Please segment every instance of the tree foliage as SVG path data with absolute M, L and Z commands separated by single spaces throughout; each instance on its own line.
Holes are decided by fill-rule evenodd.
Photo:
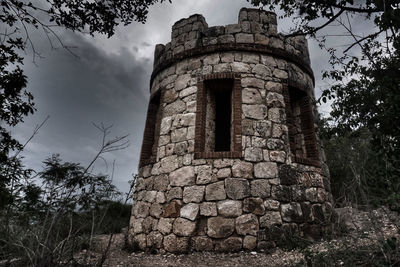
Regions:
M 60 155 L 54 155 L 43 162 L 43 169 L 34 179 L 18 180 L 19 184 L 12 193 L 14 200 L 6 209 L 0 210 L 0 260 L 18 259 L 21 265 L 26 264 L 32 266 L 54 266 L 65 260 L 73 260 L 73 253 L 79 251 L 84 243 L 88 246 L 94 234 L 119 231 L 115 229 L 127 224 L 126 207 L 121 203 L 113 201 L 119 194 L 108 175 L 88 173 L 80 164 L 61 161 Z M 110 216 L 121 219 L 120 223 L 112 223 Z M 110 207 L 118 209 L 108 215 Z M 24 187 L 23 191 L 16 189 Z
M 323 77 L 330 86 L 323 89 L 320 101 L 325 102 L 333 100 L 332 106 L 330 132 L 335 141 L 340 143 L 339 139 L 347 136 L 347 141 L 352 140 L 358 147 L 360 138 L 364 137 L 376 157 L 372 156 L 372 152 L 368 155 L 379 163 L 379 169 L 384 170 L 384 174 L 377 172 L 375 177 L 387 186 L 391 186 L 391 193 L 395 188 L 399 195 L 400 175 L 400 126 L 396 123 L 400 118 L 400 40 L 399 36 L 400 26 L 400 0 L 370 0 L 364 1 L 342 0 L 308 0 L 304 1 L 282 0 L 248 0 L 255 5 L 268 6 L 273 9 L 277 6 L 282 10 L 284 17 L 292 17 L 297 24 L 288 35 L 309 35 L 319 42 L 320 47 L 325 49 L 330 55 L 329 62 L 332 68 L 323 72 Z M 369 133 L 353 137 L 358 132 Z M 348 156 L 353 154 L 344 149 L 342 153 L 349 152 Z M 383 186 L 378 181 L 374 186 Z M 360 22 L 366 26 L 360 28 Z

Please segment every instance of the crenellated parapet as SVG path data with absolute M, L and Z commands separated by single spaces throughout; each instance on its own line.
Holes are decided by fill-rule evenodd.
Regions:
M 154 56 L 154 70 L 152 76 L 152 81 L 159 72 L 167 68 L 178 61 L 188 58 L 211 53 L 213 52 L 244 51 L 262 53 L 279 57 L 294 63 L 313 78 L 312 69 L 311 71 L 307 42 L 304 36 L 287 37 L 277 32 L 277 21 L 275 13 L 258 9 L 242 8 L 239 13 L 238 23 L 224 26 L 217 26 L 209 27 L 204 17 L 198 14 L 193 15 L 188 18 L 180 20 L 174 24 L 172 28 L 171 41 L 165 45 L 161 44 L 156 45 Z

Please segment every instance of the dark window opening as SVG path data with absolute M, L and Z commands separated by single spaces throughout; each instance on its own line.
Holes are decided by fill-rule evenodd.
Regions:
M 233 79 L 221 79 L 219 80 L 206 81 L 205 85 L 207 94 L 206 123 L 206 147 L 207 151 L 213 151 L 218 152 L 227 151 L 231 151 L 232 113 L 232 95 Z
M 314 127 L 314 118 L 312 104 L 310 97 L 303 91 L 295 87 L 287 87 L 284 92 L 286 104 L 287 122 L 289 130 L 289 135 L 290 149 L 295 162 L 319 166 L 319 160 L 316 137 Z
M 140 167 L 154 162 L 156 156 L 157 150 L 160 121 L 161 111 L 160 106 L 161 94 L 157 92 L 151 99 L 149 103 L 146 122 L 145 126 L 142 146 L 141 155 L 139 166 Z
M 242 114 L 241 83 L 238 75 L 231 73 L 216 73 L 202 76 L 199 80 L 198 86 L 195 137 L 195 158 L 240 158 L 242 155 L 241 118 Z
M 289 92 L 290 96 L 290 105 L 292 117 L 292 133 L 294 140 L 293 139 L 294 145 L 292 151 L 296 157 L 300 157 L 302 158 L 306 157 L 307 153 L 306 149 L 305 144 L 302 121 L 301 103 L 303 98 L 306 97 L 305 93 L 295 88 L 291 88 Z

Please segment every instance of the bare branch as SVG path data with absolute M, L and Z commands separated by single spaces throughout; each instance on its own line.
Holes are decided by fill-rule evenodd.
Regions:
M 327 26 L 338 18 L 344 11 L 345 10 L 340 10 L 337 14 L 331 17 L 328 21 L 323 24 L 317 27 L 313 28 L 312 28 L 308 31 L 304 32 L 300 31 L 295 32 L 291 34 L 286 35 L 286 37 L 290 37 L 306 35 L 312 35 L 316 33 L 318 31 Z

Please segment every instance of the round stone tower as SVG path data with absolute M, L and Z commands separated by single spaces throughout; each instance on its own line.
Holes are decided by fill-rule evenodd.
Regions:
M 142 147 L 129 232 L 129 243 L 134 249 L 165 251 L 177 253 L 191 251 L 228 251 L 264 249 L 280 245 L 293 236 L 310 239 L 319 239 L 328 227 L 332 210 L 329 177 L 317 131 L 314 97 L 314 79 L 310 64 L 307 42 L 303 36 L 287 37 L 277 32 L 277 22 L 275 13 L 260 10 L 244 8 L 240 10 L 238 24 L 209 27 L 202 15 L 193 15 L 174 24 L 170 43 L 157 45 L 155 49 L 154 68 L 150 81 L 151 93 Z

